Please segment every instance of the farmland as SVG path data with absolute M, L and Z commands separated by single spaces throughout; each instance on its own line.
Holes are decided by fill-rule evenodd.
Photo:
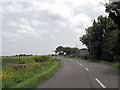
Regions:
M 20 60 L 19 62 L 19 58 L 18 56 L 12 57 L 3 57 L 2 60 L 2 69 L 1 73 L 2 75 L 2 88 L 31 88 L 35 87 L 42 82 L 48 78 L 55 73 L 55 72 L 61 64 L 60 63 L 58 60 L 53 58 L 49 56 L 41 55 L 43 56 L 22 56 L 21 55 Z

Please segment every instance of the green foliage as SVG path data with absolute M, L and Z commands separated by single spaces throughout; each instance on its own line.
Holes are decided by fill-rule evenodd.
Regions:
M 117 25 L 120 30 L 120 0 L 119 2 L 115 2 L 108 4 L 106 4 L 106 12 L 109 13 L 109 17 L 112 18 L 112 19 Z
M 116 58 L 116 60 L 120 60 L 120 51 L 119 53 L 120 49 L 120 0 L 119 2 L 115 2 L 107 4 L 106 5 L 106 12 L 109 13 L 109 18 L 111 18 L 117 26 L 118 30 L 117 28 L 117 31 L 111 33 L 111 35 L 109 36 L 113 37 L 109 39 L 112 40 L 111 44 L 112 44 L 110 48 L 113 53 L 112 52 L 112 56 L 114 53 L 114 58 Z
M 27 56 L 21 57 L 21 61 L 19 62 L 18 57 L 3 57 L 2 60 L 3 64 L 2 65 L 3 69 L 2 67 L 2 87 L 5 88 L 10 88 L 16 86 L 14 87 L 20 88 L 22 87 L 18 87 L 17 84 L 24 82 L 27 80 L 28 81 L 30 81 L 30 82 L 26 84 L 24 83 L 22 84 L 23 86 L 28 85 L 25 87 L 28 88 L 27 86 L 31 87 L 35 87 L 35 86 L 37 83 L 37 82 L 45 80 L 44 76 L 48 78 L 50 74 L 51 76 L 54 71 L 55 73 L 56 68 L 59 68 L 57 67 L 61 64 L 60 63 L 57 59 L 55 59 L 49 56 L 45 56 L 45 55 L 43 56 L 29 56 L 29 57 Z M 30 83 L 32 82 L 31 78 L 35 77 L 42 74 L 42 73 L 47 71 L 47 70 L 51 69 L 52 68 L 52 71 L 51 72 L 47 72 L 47 75 L 44 75 L 43 77 L 39 77 L 39 78 L 43 78 L 44 79 L 40 80 L 37 78 L 36 77 L 35 79 L 36 83 L 35 81 L 32 86 L 30 86 Z M 14 64 L 18 64 L 20 63 L 20 65 L 23 61 L 26 65 L 25 67 L 23 66 L 24 67 L 20 67 L 16 70 L 15 68 L 14 70 L 14 66 L 13 68 Z M 35 58 L 39 60 L 39 59 L 43 61 L 44 62 L 39 61 L 41 62 L 37 62 L 36 63 Z M 54 66 L 55 66 L 54 69 L 53 66 Z M 37 81 L 36 79 L 38 79 Z
M 108 19 L 107 17 L 99 16 L 97 19 L 97 21 L 94 20 L 92 26 L 87 28 L 86 30 L 86 34 L 81 37 L 80 40 L 80 41 L 88 47 L 90 53 L 90 57 L 91 56 L 94 58 L 98 59 L 102 59 L 106 61 L 113 62 L 120 61 L 120 0 L 119 2 L 115 2 L 111 3 L 105 5 L 106 9 L 105 11 L 110 14 L 109 15 Z
M 99 16 L 96 21 L 94 19 L 93 24 L 92 26 L 87 28 L 86 30 L 86 34 L 81 37 L 80 36 L 80 41 L 87 46 L 88 50 L 89 50 L 90 54 L 93 58 L 95 58 L 99 60 L 102 59 L 106 61 L 112 62 L 118 60 L 116 61 L 120 60 L 119 56 L 120 54 L 120 45 L 118 39 L 119 38 L 118 34 L 120 33 L 118 29 L 117 31 L 117 26 L 112 20 L 112 19 L 106 17 L 100 16 Z
M 60 62 L 57 61 L 53 63 L 47 67 L 44 68 L 41 72 L 41 73 L 36 74 L 32 77 L 28 79 L 23 81 L 24 82 L 18 83 L 17 85 L 10 87 L 13 88 L 29 88 L 27 87 L 32 88 L 34 88 L 42 82 L 47 79 L 55 73 L 55 72 L 60 66 L 61 65 Z
M 34 60 L 37 62 L 44 62 L 49 60 L 51 58 L 49 56 L 43 55 L 42 56 L 34 57 Z
M 73 48 L 60 46 L 58 47 L 57 47 L 55 52 L 58 53 L 60 54 L 58 55 L 64 55 L 65 52 L 67 54 L 65 55 L 76 54 L 76 50 L 78 50 L 78 48 Z

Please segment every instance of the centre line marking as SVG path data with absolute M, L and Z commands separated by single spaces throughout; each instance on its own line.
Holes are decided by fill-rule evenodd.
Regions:
M 78 63 L 77 61 L 76 63 Z
M 90 71 L 88 70 L 90 69 L 86 68 L 87 71 Z
M 102 88 L 106 88 L 106 86 L 104 86 L 96 77 L 95 80 L 99 83 Z
M 84 66 L 82 64 L 79 65 Z

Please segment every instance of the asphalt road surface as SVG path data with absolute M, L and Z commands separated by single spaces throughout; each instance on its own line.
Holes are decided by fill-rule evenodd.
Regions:
M 92 62 L 90 62 L 86 60 L 66 59 L 68 58 L 57 57 L 61 60 L 62 64 L 62 65 L 56 73 L 49 79 L 37 87 L 40 88 L 118 88 L 118 70 L 107 65 L 100 64 Z

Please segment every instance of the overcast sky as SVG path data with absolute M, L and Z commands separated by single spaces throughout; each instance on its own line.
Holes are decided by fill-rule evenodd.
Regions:
M 79 37 L 81 37 L 84 33 L 85 35 L 85 28 L 86 28 L 92 24 L 92 20 L 100 15 L 106 16 L 104 5 L 99 2 L 105 3 L 105 0 L 38 0 L 34 1 L 30 0 L 27 1 L 27 0 L 19 2 L 12 0 L 12 2 L 7 1 L 1 2 L 0 8 L 2 8 L 2 10 L 0 10 L 0 19 L 2 20 L 2 24 L 0 28 L 2 28 L 2 50 L 0 50 L 0 53 L 2 53 L 2 55 L 13 55 L 22 53 L 29 54 L 52 54 L 56 47 L 57 47 L 61 45 L 63 46 L 74 47 L 77 45 L 78 48 L 81 48 L 86 47 L 79 41 Z

